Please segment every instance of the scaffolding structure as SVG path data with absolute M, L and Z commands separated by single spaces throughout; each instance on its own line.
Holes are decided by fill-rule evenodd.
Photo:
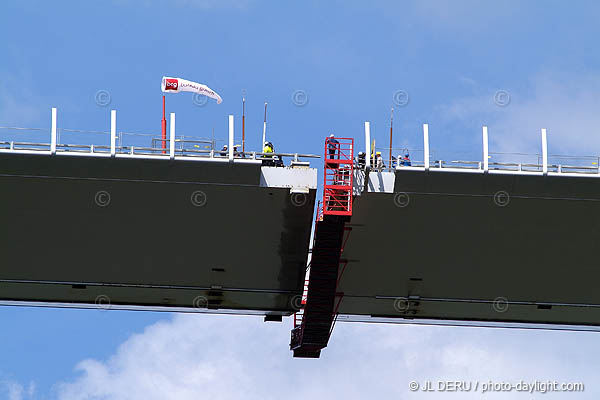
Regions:
M 337 292 L 340 274 L 340 263 L 344 265 L 342 273 L 348 261 L 340 260 L 346 238 L 345 233 L 351 230 L 344 225 L 349 221 L 352 214 L 353 148 L 353 139 L 328 137 L 325 142 L 325 154 L 324 189 L 322 209 L 318 209 L 306 297 L 301 303 L 303 307 L 295 316 L 291 337 L 290 348 L 294 353 L 294 357 L 307 358 L 318 358 L 322 349 L 326 347 L 333 329 L 337 312 L 344 294 Z

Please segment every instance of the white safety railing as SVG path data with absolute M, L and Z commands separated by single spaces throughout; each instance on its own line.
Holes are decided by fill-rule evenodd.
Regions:
M 380 147 L 378 146 L 374 148 L 374 156 L 371 160 L 371 164 L 374 169 L 378 169 L 387 170 L 394 169 L 398 166 L 415 166 L 424 167 L 424 149 L 408 148 L 392 148 L 392 158 L 390 166 L 389 153 L 390 147 Z M 430 150 L 429 161 L 431 167 L 437 160 L 435 150 Z M 381 163 L 384 167 L 378 167 L 379 161 L 378 152 L 381 156 Z M 404 157 L 408 153 L 408 158 Z M 356 157 L 356 161 L 358 162 L 358 157 Z
M 54 155 L 81 155 L 113 157 L 154 157 L 162 159 L 194 159 L 238 161 L 243 160 L 257 160 L 269 165 L 282 166 L 284 157 L 291 158 L 293 163 L 298 163 L 304 158 L 321 158 L 317 155 L 294 153 L 263 153 L 259 151 L 241 151 L 240 146 L 234 144 L 233 114 L 229 116 L 228 150 L 216 150 L 216 139 L 181 134 L 177 135 L 175 129 L 175 114 L 171 113 L 170 130 L 165 139 L 161 135 L 144 133 L 122 132 L 117 131 L 116 110 L 110 110 L 110 131 L 102 131 L 59 128 L 57 124 L 57 111 L 53 107 L 52 112 L 51 128 L 30 128 L 6 126 L 0 126 L 0 152 L 29 153 L 38 153 Z
M 426 170 L 460 170 L 486 173 L 493 172 L 557 174 L 591 175 L 600 177 L 600 156 L 548 155 L 548 138 L 546 129 L 541 129 L 541 152 L 536 154 L 526 153 L 503 153 L 490 151 L 488 141 L 488 127 L 482 127 L 482 150 L 480 160 L 462 157 L 443 159 L 435 157 L 430 148 L 429 124 L 423 124 L 423 149 L 392 148 L 393 159 L 390 166 L 389 154 L 390 148 L 378 147 L 371 149 L 371 139 L 370 124 L 365 122 L 365 139 L 366 143 L 365 154 L 374 154 L 373 158 L 362 163 L 357 157 L 356 164 L 360 167 L 370 164 L 372 170 L 391 171 L 404 168 Z M 405 153 L 410 153 L 410 165 L 402 160 Z M 381 152 L 381 161 L 378 166 L 377 157 L 377 152 Z

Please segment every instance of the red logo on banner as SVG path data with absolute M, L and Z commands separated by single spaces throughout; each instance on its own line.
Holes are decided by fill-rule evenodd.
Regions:
M 166 79 L 165 88 L 165 90 L 177 90 L 178 88 L 178 79 Z

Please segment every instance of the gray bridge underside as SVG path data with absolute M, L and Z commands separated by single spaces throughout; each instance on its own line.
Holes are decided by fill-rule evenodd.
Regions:
M 303 287 L 315 196 L 312 188 L 304 205 L 292 201 L 289 188 L 261 187 L 261 164 L 237 164 L 185 161 L 1 154 L 0 159 L 0 252 L 0 300 L 82 303 L 109 302 L 114 305 L 159 306 L 245 311 L 257 310 L 266 314 L 291 314 Z M 597 251 L 600 232 L 600 182 L 599 178 L 406 170 L 397 170 L 393 190 L 365 193 L 355 198 L 350 234 L 341 258 L 348 260 L 337 291 L 345 293 L 338 312 L 357 316 L 589 325 L 600 325 L 599 265 Z M 206 194 L 206 205 L 199 207 L 192 203 L 192 194 L 198 190 Z M 111 202 L 103 207 L 95 201 L 99 192 L 109 192 Z
M 294 311 L 294 298 L 302 293 L 316 191 L 312 188 L 304 199 L 305 203 L 291 201 L 290 188 L 260 187 L 261 163 L 236 164 L 189 161 L 0 154 L 0 255 L 0 300 L 106 304 L 181 307 L 240 310 L 260 310 L 267 313 L 288 315 Z
M 355 199 L 351 223 L 352 229 L 341 258 L 349 260 L 337 291 L 345 293 L 338 312 L 346 314 L 388 317 L 588 325 L 600 325 L 600 265 L 598 254 L 600 239 L 600 179 L 591 177 L 569 177 L 406 170 L 399 170 L 395 172 L 394 193 L 364 193 Z

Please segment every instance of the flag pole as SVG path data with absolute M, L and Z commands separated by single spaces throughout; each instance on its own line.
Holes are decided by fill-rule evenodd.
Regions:
M 166 154 L 166 127 L 165 108 L 165 95 L 163 95 L 163 114 L 161 123 L 162 127 L 162 139 L 161 143 L 162 143 L 163 154 Z
M 246 152 L 245 151 L 245 95 L 243 98 L 243 105 L 242 124 L 242 153 Z
M 389 163 L 390 169 L 392 166 L 392 146 L 393 126 L 393 115 L 394 109 L 392 105 L 391 109 L 390 128 L 390 138 L 389 159 Z

